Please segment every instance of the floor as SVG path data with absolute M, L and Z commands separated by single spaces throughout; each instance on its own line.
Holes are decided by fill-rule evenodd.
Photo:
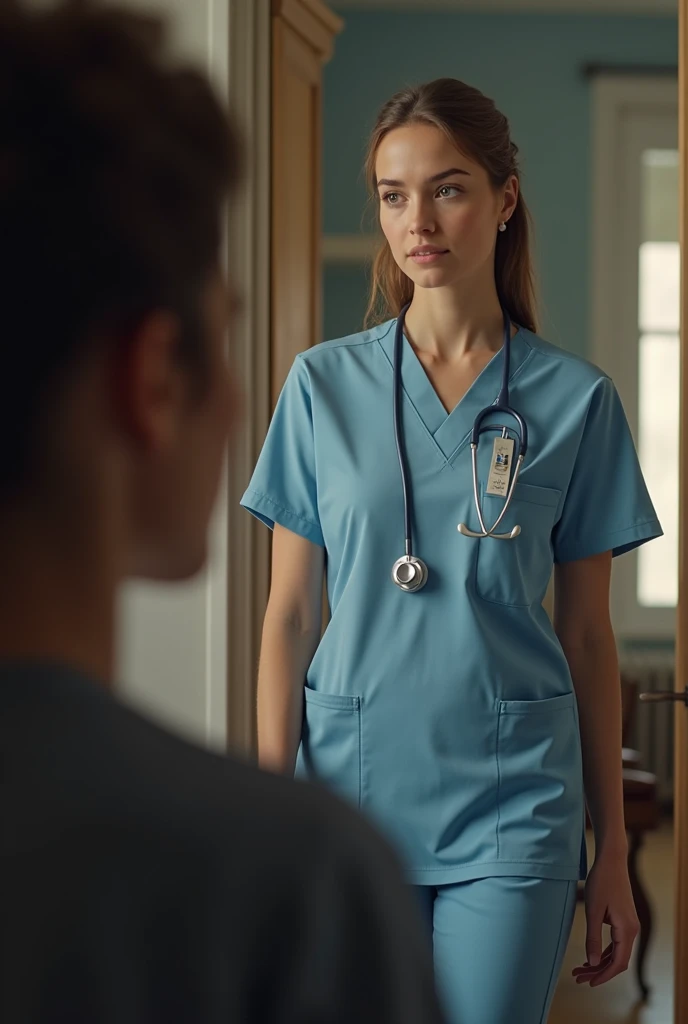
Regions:
M 641 855 L 640 868 L 655 914 L 655 930 L 646 961 L 647 980 L 652 989 L 648 1003 L 644 1005 L 637 1000 L 639 995 L 632 969 L 602 988 L 578 987 L 571 977 L 571 969 L 584 961 L 585 922 L 582 904 L 578 906 L 574 927 L 561 978 L 548 1024 L 667 1024 L 673 1024 L 673 838 L 670 824 L 666 824 L 661 830 L 649 837 Z

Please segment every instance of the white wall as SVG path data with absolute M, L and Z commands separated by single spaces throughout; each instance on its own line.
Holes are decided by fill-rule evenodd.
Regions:
M 126 699 L 186 736 L 223 748 L 226 742 L 227 688 L 227 522 L 226 489 L 224 485 L 214 520 L 210 566 L 202 578 L 182 587 L 131 585 L 124 596 L 121 611 L 122 636 L 119 657 L 120 692 Z M 154 8 L 171 15 L 175 48 L 197 60 L 210 73 L 222 95 L 228 94 L 228 17 L 230 0 L 127 0 L 130 6 L 142 9 Z
M 180 586 L 132 584 L 125 591 L 120 609 L 121 623 L 119 662 L 120 695 L 146 713 L 190 738 L 224 749 L 226 738 L 227 697 L 227 607 L 226 492 L 224 488 L 214 519 L 210 562 L 207 572 L 194 582 Z

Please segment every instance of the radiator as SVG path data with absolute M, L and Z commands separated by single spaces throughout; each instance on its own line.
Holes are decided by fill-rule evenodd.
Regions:
M 632 726 L 625 744 L 641 752 L 641 762 L 639 767 L 656 774 L 658 797 L 661 802 L 670 802 L 673 798 L 674 779 L 673 775 L 674 757 L 674 718 L 676 711 L 674 703 L 644 703 L 637 701 Z M 655 652 L 624 656 L 621 667 L 622 675 L 638 685 L 638 693 L 674 689 L 674 665 L 673 654 L 665 655 Z

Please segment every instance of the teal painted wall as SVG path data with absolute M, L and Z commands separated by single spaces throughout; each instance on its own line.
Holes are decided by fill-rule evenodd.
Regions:
M 353 234 L 360 231 L 366 198 L 361 169 L 367 135 L 380 105 L 404 85 L 443 76 L 459 77 L 489 94 L 510 120 L 513 138 L 520 148 L 524 193 L 535 219 L 536 253 L 542 301 L 542 332 L 552 341 L 585 355 L 588 350 L 591 201 L 591 83 L 581 74 L 584 64 L 674 65 L 677 60 L 677 24 L 671 17 L 519 14 L 515 15 L 409 11 L 398 13 L 341 9 L 346 28 L 337 39 L 334 58 L 324 72 L 324 232 Z M 324 271 L 323 289 L 325 337 L 334 337 L 361 329 L 368 280 L 365 268 L 329 266 Z

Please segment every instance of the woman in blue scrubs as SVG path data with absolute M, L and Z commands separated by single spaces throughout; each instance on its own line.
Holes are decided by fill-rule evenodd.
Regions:
M 375 263 L 368 329 L 299 354 L 285 384 L 260 458 L 242 504 L 274 530 L 272 584 L 265 620 L 258 688 L 259 756 L 265 767 L 317 777 L 372 816 L 399 849 L 432 929 L 438 983 L 453 1024 L 540 1024 L 545 1021 L 569 936 L 578 880 L 585 877 L 584 808 L 586 798 L 597 851 L 586 885 L 587 959 L 575 972 L 578 982 L 600 985 L 626 969 L 638 927 L 628 878 L 622 802 L 619 673 L 608 608 L 611 559 L 661 534 L 613 382 L 594 366 L 542 340 L 536 332 L 528 216 L 507 121 L 481 92 L 447 78 L 396 95 L 382 110 L 370 142 L 368 174 L 384 237 Z M 510 322 L 509 402 L 527 422 L 528 450 L 499 530 L 513 539 L 465 536 L 456 525 L 480 534 L 473 487 L 471 432 L 477 414 L 498 400 L 506 353 L 505 312 Z M 394 345 L 398 317 L 409 303 L 402 326 L 400 420 L 412 497 L 414 550 L 429 567 L 426 586 L 412 594 L 395 585 L 389 571 L 404 551 L 404 498 L 394 425 Z M 488 432 L 477 447 L 478 494 L 487 530 L 504 510 L 505 496 L 495 486 L 494 436 Z M 332 618 L 321 637 L 321 594 L 324 571 Z M 555 612 L 552 625 L 542 605 L 554 566 Z M 603 949 L 602 925 L 611 925 L 611 943 Z

